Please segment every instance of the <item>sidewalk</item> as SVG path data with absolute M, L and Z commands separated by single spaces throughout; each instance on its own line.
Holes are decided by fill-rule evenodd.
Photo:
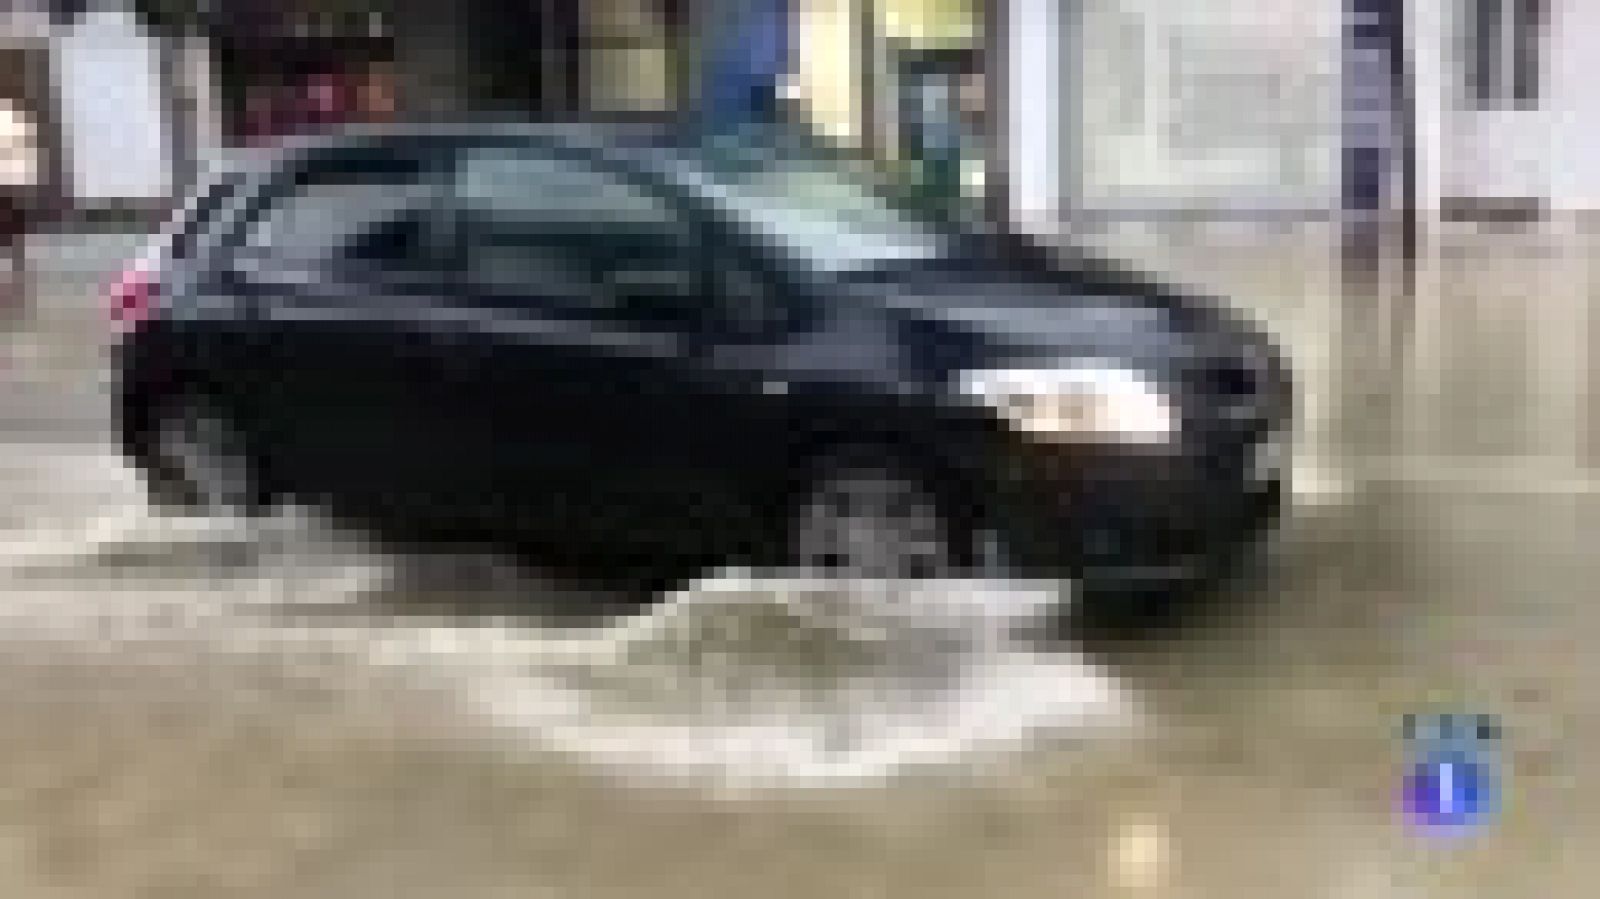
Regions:
M 148 238 L 145 232 L 126 230 L 86 230 L 82 231 L 37 233 L 29 236 L 28 255 L 30 289 L 21 310 L 12 311 L 0 327 L 8 336 L 19 329 L 41 339 L 49 336 L 74 339 L 103 334 L 107 322 L 106 291 L 118 273 L 139 251 Z
M 110 334 L 105 291 L 118 271 L 137 253 L 146 235 L 121 229 L 34 234 L 29 239 L 30 290 L 23 309 L 11 311 L 0 323 L 0 440 L 11 442 L 77 443 L 104 439 L 108 422 L 104 382 L 105 352 Z

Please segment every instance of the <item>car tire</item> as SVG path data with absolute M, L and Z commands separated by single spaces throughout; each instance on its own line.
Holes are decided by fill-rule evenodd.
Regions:
M 891 453 L 864 448 L 830 453 L 814 470 L 806 486 L 798 492 L 790 505 L 785 554 L 788 567 L 803 577 L 819 575 L 857 579 L 925 579 L 958 576 L 972 568 L 972 531 L 951 511 L 948 499 L 932 486 L 932 480 Z
M 150 418 L 146 469 L 148 492 L 153 505 L 160 511 L 179 514 L 223 516 L 254 516 L 262 511 L 266 503 L 249 443 L 235 416 L 204 391 L 186 391 L 160 404 Z

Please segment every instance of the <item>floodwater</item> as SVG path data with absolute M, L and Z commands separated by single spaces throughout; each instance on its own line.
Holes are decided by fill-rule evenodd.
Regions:
M 256 526 L 150 518 L 105 433 L 93 352 L 68 332 L 8 345 L 0 415 L 0 896 L 303 897 L 975 897 L 1580 897 L 1594 892 L 1600 797 L 1586 766 L 1600 742 L 1593 635 L 1600 633 L 1593 391 L 1590 238 L 1512 247 L 1485 237 L 1433 261 L 1401 337 L 1360 318 L 1394 310 L 1330 304 L 1293 264 L 1266 281 L 1261 304 L 1306 373 L 1311 484 L 1270 564 L 1178 617 L 1133 630 L 1039 615 L 1042 585 L 967 584 L 913 591 L 916 626 L 877 627 L 819 612 L 814 586 L 711 580 L 653 606 L 595 615 L 607 598 L 559 587 L 488 557 L 397 558 L 300 516 Z M 1447 841 L 1414 828 L 1399 811 L 1402 715 L 1437 708 L 1497 714 L 1504 726 L 1503 809 L 1477 832 Z
M 342 657 L 350 668 L 397 672 L 453 694 L 463 715 L 489 726 L 508 751 L 558 751 L 636 779 L 658 777 L 719 790 L 844 785 L 894 776 L 902 768 L 967 762 L 1021 748 L 1052 732 L 1125 739 L 1136 733 L 1136 698 L 1110 674 L 1081 655 L 1040 649 L 1029 638 L 1072 601 L 1071 586 L 958 582 L 895 585 L 756 580 L 716 576 L 652 604 L 618 610 L 604 597 L 546 581 L 493 556 L 395 558 L 294 512 L 261 523 L 155 517 L 137 504 L 51 535 L 37 529 L 0 552 L 0 575 L 32 599 L 7 605 L 10 638 L 80 639 L 98 652 L 122 655 L 143 646 L 203 655 L 271 652 L 287 667 L 306 652 Z M 838 593 L 864 597 L 888 589 L 906 611 L 900 621 L 866 623 L 834 613 Z M 107 587 L 115 602 L 87 602 L 58 594 L 88 582 Z
M 128 472 L 88 450 L 39 465 L 77 467 L 50 524 L 15 532 L 0 557 L 6 738 L 0 744 L 17 856 L 0 883 L 61 885 L 68 895 L 121 895 L 125 884 L 154 884 L 152 895 L 214 895 L 223 883 L 269 895 L 490 895 L 508 883 L 551 895 L 728 894 L 758 887 L 778 895 L 970 895 L 1004 886 L 1022 895 L 1481 896 L 1571 896 L 1587 861 L 1575 849 L 1599 825 L 1593 791 L 1582 789 L 1581 747 L 1595 745 L 1594 666 L 1581 635 L 1594 632 L 1594 564 L 1583 550 L 1600 508 L 1582 496 L 1425 492 L 1373 484 L 1360 499 L 1299 510 L 1271 566 L 1174 622 L 1127 634 L 1040 615 L 1043 605 L 1075 598 L 1037 585 L 912 585 L 916 622 L 871 628 L 818 611 L 817 584 L 765 584 L 726 577 L 630 611 L 584 614 L 606 598 L 558 587 L 491 557 L 395 558 L 300 515 L 259 523 L 151 518 L 137 501 Z M 1397 810 L 1400 715 L 1444 703 L 1500 715 L 1508 729 L 1507 809 L 1478 836 L 1449 846 L 1408 826 Z

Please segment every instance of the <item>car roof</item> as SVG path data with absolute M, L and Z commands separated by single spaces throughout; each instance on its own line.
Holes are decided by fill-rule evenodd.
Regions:
M 631 149 L 663 149 L 684 143 L 682 126 L 661 122 L 538 122 L 525 120 L 470 119 L 416 123 L 345 126 L 330 132 L 285 138 L 276 146 L 250 158 L 260 162 L 273 158 L 280 159 L 369 145 L 486 140 L 524 140 L 558 144 L 570 149 L 599 153 Z
M 632 161 L 675 159 L 681 162 L 699 156 L 711 146 L 732 144 L 781 152 L 799 152 L 832 155 L 845 152 L 794 126 L 758 126 L 729 130 L 706 130 L 688 118 L 626 121 L 542 121 L 478 118 L 414 123 L 346 126 L 331 132 L 286 138 L 273 147 L 239 157 L 245 161 L 269 165 L 306 154 L 375 145 L 486 140 L 528 141 L 556 145 L 579 152 Z

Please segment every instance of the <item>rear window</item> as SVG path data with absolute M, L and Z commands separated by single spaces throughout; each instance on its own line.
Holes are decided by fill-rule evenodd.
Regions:
M 299 173 L 290 186 L 272 196 L 244 230 L 242 252 L 251 257 L 291 263 L 316 265 L 363 250 L 373 250 L 372 238 L 390 236 L 388 231 L 403 225 L 409 239 L 386 242 L 380 255 L 385 263 L 407 262 L 421 236 L 416 234 L 436 196 L 433 165 L 411 154 L 384 152 L 375 154 L 357 153 L 317 164 Z

